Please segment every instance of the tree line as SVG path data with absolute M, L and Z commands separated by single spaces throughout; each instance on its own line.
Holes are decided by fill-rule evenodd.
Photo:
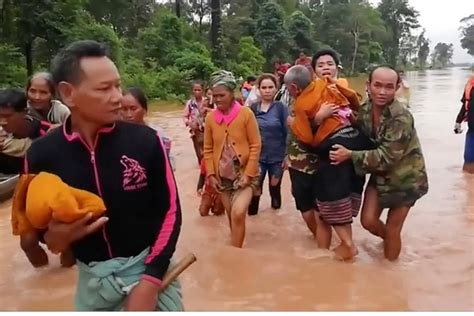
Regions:
M 310 53 L 322 48 L 333 48 L 340 54 L 346 75 L 354 75 L 365 70 L 373 64 L 388 63 L 403 68 L 447 67 L 452 57 L 454 47 L 448 43 L 437 43 L 433 49 L 418 21 L 419 13 L 405 0 L 382 0 L 377 7 L 366 0 L 175 0 L 169 1 L 136 0 L 0 0 L 0 85 L 23 85 L 27 76 L 38 70 L 48 69 L 53 55 L 62 47 L 75 40 L 93 39 L 107 43 L 127 85 L 141 86 L 151 98 L 168 99 L 182 99 L 187 95 L 190 81 L 194 79 L 206 79 L 217 68 L 226 68 L 241 77 L 272 70 L 273 61 L 280 60 L 292 63 L 302 49 Z M 461 20 L 462 46 L 474 55 L 474 14 Z

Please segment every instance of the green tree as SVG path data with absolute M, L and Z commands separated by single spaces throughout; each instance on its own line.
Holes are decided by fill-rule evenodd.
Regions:
M 400 62 L 403 67 L 407 67 L 413 60 L 414 59 L 416 59 L 416 55 L 418 50 L 417 45 L 417 37 L 410 34 L 406 34 L 400 41 L 400 47 L 399 51 L 400 53 L 399 60 Z
M 461 29 L 462 34 L 461 43 L 462 48 L 466 49 L 470 55 L 474 56 L 474 14 L 471 14 L 471 15 L 464 18 L 461 21 L 462 24 Z
M 418 52 L 417 54 L 419 67 L 422 69 L 426 69 L 426 63 L 429 55 L 430 49 L 430 41 L 425 36 L 425 30 L 423 30 L 423 31 L 418 37 L 417 42 Z
M 263 54 L 260 48 L 256 47 L 254 41 L 252 37 L 248 36 L 249 37 L 242 37 L 239 42 L 239 51 L 238 56 L 236 60 L 229 63 L 229 69 L 235 73 L 235 75 L 245 77 L 252 75 L 256 75 L 262 72 L 265 61 Z
M 439 42 L 435 47 L 433 52 L 432 55 L 432 64 L 434 67 L 438 67 L 445 68 L 451 61 L 453 54 L 453 44 L 449 44 L 441 42 Z
M 27 76 L 27 72 L 25 67 L 23 66 L 23 62 L 24 56 L 20 53 L 18 49 L 8 44 L 0 44 L 0 87 L 7 86 L 21 87 L 25 84 Z
M 221 5 L 220 0 L 211 0 L 211 41 L 213 61 L 217 64 L 222 64 L 224 57 L 224 51 L 222 31 L 221 18 Z
M 123 58 L 122 57 L 122 42 L 112 28 L 108 26 L 95 22 L 89 21 L 83 21 L 83 23 L 77 24 L 67 31 L 67 39 L 65 43 L 66 44 L 79 40 L 93 40 L 104 43 L 107 45 L 111 53 L 111 57 L 118 66 L 120 68 L 122 65 Z
M 59 1 L 39 0 L 35 1 L 21 0 L 5 1 L 2 6 L 2 11 L 7 10 L 9 17 L 2 18 L 2 34 L 6 34 L 5 28 L 11 32 L 7 39 L 9 43 L 20 49 L 24 57 L 28 75 L 32 74 L 34 70 L 34 54 L 35 44 L 38 39 L 42 39 L 46 44 L 46 48 L 49 53 L 48 60 L 63 44 L 66 38 L 66 30 L 73 26 L 77 21 L 78 16 L 84 4 L 84 0 L 65 0 Z M 39 62 L 45 62 L 44 60 Z
M 292 41 L 290 52 L 292 56 L 296 56 L 300 50 L 304 49 L 304 50 L 309 52 L 313 50 L 314 44 L 312 37 L 312 27 L 310 19 L 300 11 L 294 11 L 290 16 L 287 23 L 288 33 Z
M 210 4 L 209 0 L 190 0 L 189 3 L 191 14 L 197 17 L 198 27 L 197 25 L 199 34 L 202 34 L 203 30 L 203 21 L 205 17 L 209 15 L 211 11 Z
M 284 14 L 282 7 L 274 2 L 267 2 L 261 7 L 256 24 L 255 37 L 261 47 L 267 63 L 267 68 L 270 68 L 271 63 L 273 62 L 275 58 L 287 59 L 288 43 L 288 33 L 286 27 L 285 28 Z
M 379 3 L 378 9 L 390 35 L 383 43 L 385 57 L 390 64 L 396 66 L 400 50 L 400 43 L 401 39 L 409 35 L 412 30 L 419 27 L 418 19 L 419 13 L 414 8 L 409 5 L 408 0 L 383 0 Z
M 86 7 L 87 10 L 99 23 L 109 25 L 113 28 L 114 32 L 121 36 L 134 37 L 138 34 L 138 30 L 148 25 L 153 14 L 155 3 L 153 0 L 88 0 Z
M 362 1 L 354 1 L 349 4 L 349 15 L 347 21 L 348 26 L 353 39 L 353 47 L 351 67 L 351 73 L 354 73 L 356 68 L 356 63 L 359 58 L 365 60 L 369 59 L 370 54 L 374 52 L 374 47 L 369 44 L 379 39 L 383 39 L 386 35 L 384 26 L 379 13 L 369 4 Z

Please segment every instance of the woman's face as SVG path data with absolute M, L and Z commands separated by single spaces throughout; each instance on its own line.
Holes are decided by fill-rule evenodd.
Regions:
M 141 124 L 145 124 L 144 119 L 146 114 L 146 110 L 141 106 L 134 96 L 130 94 L 126 94 L 122 99 L 122 103 L 121 112 L 123 120 L 134 123 Z
M 210 105 L 214 104 L 213 103 L 213 94 L 212 89 L 208 89 L 206 93 L 206 96 Z
M 234 98 L 234 94 L 229 89 L 222 85 L 218 85 L 218 86 L 212 88 L 213 97 L 213 101 L 215 105 L 219 110 L 224 111 L 228 110 L 231 106 Z
M 31 80 L 31 84 L 27 92 L 28 99 L 31 106 L 35 109 L 40 111 L 49 109 L 51 105 L 52 96 L 53 97 L 46 79 L 39 77 Z
M 196 99 L 201 99 L 203 95 L 203 89 L 201 85 L 199 84 L 194 84 L 193 87 L 192 91 L 193 95 Z
M 321 79 L 324 78 L 328 77 L 332 79 L 337 79 L 338 71 L 336 63 L 332 56 L 328 55 L 322 55 L 324 56 L 320 56 L 316 62 L 315 69 L 314 69 L 317 77 Z
M 261 96 L 263 100 L 268 101 L 272 101 L 277 91 L 275 83 L 270 79 L 265 79 L 263 80 L 262 80 L 259 87 L 259 91 Z

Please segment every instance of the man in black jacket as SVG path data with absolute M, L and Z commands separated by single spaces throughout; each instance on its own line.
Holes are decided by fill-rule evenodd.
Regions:
M 154 130 L 148 127 L 119 121 L 122 95 L 120 76 L 104 45 L 91 41 L 78 41 L 63 49 L 54 59 L 52 65 L 52 75 L 61 98 L 71 110 L 71 115 L 61 128 L 56 129 L 34 143 L 27 154 L 26 173 L 48 172 L 57 175 L 68 185 L 94 193 L 102 197 L 107 208 L 105 216 L 91 222 L 89 216 L 72 224 L 51 222 L 44 236 L 48 248 L 55 253 L 61 252 L 71 247 L 79 265 L 79 278 L 76 296 L 76 309 L 85 310 L 108 309 L 87 302 L 96 300 L 83 281 L 94 265 L 110 262 L 118 258 L 127 258 L 143 267 L 137 278 L 138 283 L 120 303 L 125 310 L 155 310 L 162 279 L 166 272 L 175 249 L 181 226 L 181 210 L 175 180 L 162 142 Z

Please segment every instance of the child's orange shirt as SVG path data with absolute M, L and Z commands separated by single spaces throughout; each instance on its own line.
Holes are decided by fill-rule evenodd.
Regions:
M 356 92 L 348 87 L 348 82 L 344 79 L 339 79 L 335 82 L 331 82 L 330 79 L 319 79 L 312 82 L 295 100 L 294 107 L 295 118 L 291 127 L 297 139 L 304 143 L 314 146 L 318 145 L 329 136 L 343 126 L 343 122 L 338 116 L 332 116 L 324 120 L 318 128 L 314 135 L 310 124 L 323 103 L 326 102 L 332 103 L 342 107 L 348 107 L 357 112 L 360 105 L 360 100 Z

